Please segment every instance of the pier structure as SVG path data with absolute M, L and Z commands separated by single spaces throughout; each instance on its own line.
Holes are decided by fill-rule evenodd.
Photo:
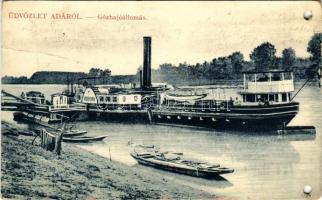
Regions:
M 6 90 L 2 90 L 1 93 L 1 109 L 4 110 L 23 110 L 32 107 L 42 110 L 44 110 L 48 109 L 49 106 L 41 104 L 36 103 L 26 99 L 20 97 L 5 91 Z

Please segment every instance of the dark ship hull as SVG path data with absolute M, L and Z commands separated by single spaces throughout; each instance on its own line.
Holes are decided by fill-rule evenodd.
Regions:
M 290 102 L 290 103 L 267 105 L 248 106 L 242 105 L 232 105 L 227 108 L 226 106 L 217 108 L 193 107 L 165 107 L 167 106 L 156 107 L 146 110 L 119 110 L 99 112 L 95 111 L 83 112 L 87 115 L 86 120 L 96 120 L 100 119 L 112 122 L 150 123 L 149 122 L 165 124 L 170 124 L 206 127 L 223 130 L 252 131 L 266 131 L 283 130 L 296 115 L 299 110 L 299 103 L 295 102 Z M 64 113 L 65 116 L 72 113 Z M 60 123 L 61 119 L 56 121 Z
M 299 110 L 299 103 L 295 102 L 275 105 L 251 106 L 230 106 L 229 109 L 225 108 L 221 109 L 210 109 L 202 108 L 190 110 L 189 108 L 180 109 L 166 108 L 155 109 L 150 112 L 152 121 L 157 123 L 174 124 L 209 127 L 218 129 L 229 130 L 265 131 L 281 130 L 295 117 Z

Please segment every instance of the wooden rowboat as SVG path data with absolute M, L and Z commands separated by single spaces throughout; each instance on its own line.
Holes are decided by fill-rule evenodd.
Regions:
M 205 178 L 216 178 L 222 174 L 233 173 L 235 169 L 225 168 L 227 167 L 222 167 L 218 164 L 208 164 L 205 162 L 199 162 L 186 160 L 181 158 L 178 154 L 174 154 L 168 155 L 158 151 L 159 150 L 154 150 L 143 148 L 139 146 L 141 149 L 141 151 L 135 150 L 138 148 L 134 147 L 132 153 L 131 151 L 131 156 L 140 164 L 168 171 L 187 175 Z
M 72 137 L 79 136 L 83 135 L 87 133 L 87 131 L 83 130 L 65 130 L 63 134 L 65 138 L 66 137 Z M 60 129 L 57 130 L 60 131 Z
M 79 137 L 65 137 L 65 135 L 63 135 L 63 142 L 79 143 L 86 143 L 96 141 L 100 141 L 104 140 L 107 136 L 105 134 L 105 136 L 89 137 L 85 136 Z

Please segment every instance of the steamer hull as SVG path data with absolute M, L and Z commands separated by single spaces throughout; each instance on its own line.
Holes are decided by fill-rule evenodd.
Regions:
M 107 112 L 96 114 L 98 113 L 92 113 L 97 116 L 95 117 L 100 119 L 111 122 L 115 122 L 134 123 L 147 123 L 149 122 L 148 115 L 146 111 L 135 111 L 131 112 L 127 111 L 122 111 L 118 112 Z
M 157 123 L 176 124 L 180 124 L 185 125 L 209 127 L 219 129 L 239 130 L 256 131 L 264 131 L 281 130 L 295 117 L 298 112 L 299 108 L 299 104 L 295 102 L 281 105 L 261 106 L 232 106 L 229 111 L 216 111 L 214 110 L 210 111 L 203 110 L 191 112 L 188 110 L 156 110 L 152 111 L 152 117 L 153 121 Z

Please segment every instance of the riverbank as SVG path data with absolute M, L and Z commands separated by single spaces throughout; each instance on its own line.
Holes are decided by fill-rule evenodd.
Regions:
M 59 157 L 51 152 L 43 150 L 41 147 L 31 145 L 33 137 L 20 135 L 18 132 L 24 131 L 8 123 L 2 121 L 1 128 L 2 137 L 1 140 L 1 188 L 2 198 L 23 199 L 29 198 L 34 199 L 50 198 L 55 199 L 157 199 L 214 199 L 215 195 L 211 194 L 183 185 L 176 184 L 160 175 L 146 171 L 136 171 L 135 168 L 116 162 L 112 162 L 105 158 L 89 152 L 67 143 L 63 143 L 62 150 L 62 155 Z

